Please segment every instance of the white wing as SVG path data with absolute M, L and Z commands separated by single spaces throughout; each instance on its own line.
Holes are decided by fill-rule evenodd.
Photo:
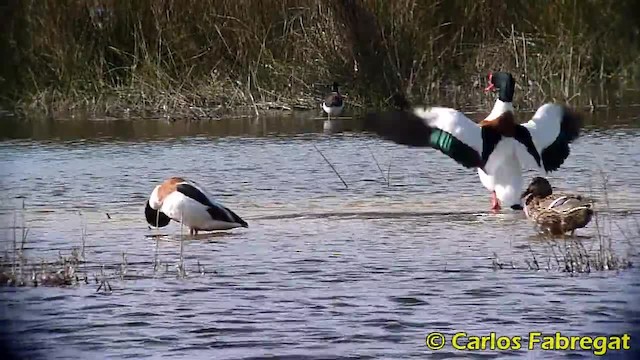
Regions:
M 477 124 L 467 117 L 461 112 L 454 109 L 441 107 L 432 107 L 430 108 L 417 108 L 413 110 L 414 114 L 423 119 L 426 125 L 432 128 L 437 128 L 450 134 L 472 148 L 479 153 L 482 154 L 482 140 L 481 129 Z
M 536 150 L 541 161 L 541 167 L 539 167 L 536 160 L 527 150 L 526 146 L 520 142 L 516 142 L 516 149 L 518 158 L 523 166 L 530 168 L 543 170 L 546 172 L 557 170 L 569 155 L 570 151 L 569 144 L 579 136 L 582 125 L 582 116 L 563 105 L 555 104 L 545 104 L 538 109 L 531 120 L 522 125 L 529 133 Z
M 160 188 L 160 185 L 158 185 L 154 187 L 154 189 L 150 195 L 148 201 L 150 206 L 153 210 L 157 210 L 161 207 L 161 203 L 158 197 L 158 192 Z
M 429 147 L 439 150 L 463 166 L 469 168 L 484 167 L 483 154 L 484 147 L 483 138 L 483 129 L 459 111 L 450 108 L 436 107 L 429 108 L 415 108 L 411 111 L 392 111 L 380 113 L 372 113 L 367 115 L 364 122 L 365 130 L 371 131 L 384 138 L 403 145 L 418 147 Z M 494 145 L 501 139 L 500 135 L 493 135 Z

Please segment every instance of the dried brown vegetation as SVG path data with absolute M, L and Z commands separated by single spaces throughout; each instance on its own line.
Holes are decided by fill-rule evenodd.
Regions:
M 96 258 L 87 259 L 86 243 L 87 235 L 86 227 L 81 213 L 82 229 L 80 233 L 80 238 L 71 241 L 74 245 L 67 251 L 58 251 L 58 257 L 51 260 L 51 251 L 45 250 L 37 251 L 28 247 L 29 240 L 29 229 L 24 217 L 26 209 L 23 201 L 22 210 L 14 212 L 14 221 L 12 226 L 14 233 L 12 241 L 0 244 L 9 245 L 0 256 L 0 286 L 15 286 L 19 287 L 30 286 L 36 287 L 40 286 L 59 287 L 75 286 L 85 284 L 94 284 L 97 292 L 113 292 L 111 284 L 114 280 L 122 280 L 153 278 L 164 276 L 185 278 L 193 274 L 202 276 L 206 274 L 205 267 L 197 261 L 197 269 L 192 267 L 187 271 L 184 257 L 185 237 L 182 227 L 179 242 L 179 256 L 177 260 L 161 261 L 158 253 L 161 239 L 156 239 L 156 248 L 152 261 L 147 261 L 130 264 L 126 252 L 122 253 L 121 261 L 106 264 Z
M 350 95 L 351 106 L 379 104 L 398 88 L 420 100 L 465 104 L 482 100 L 479 90 L 489 69 L 514 71 L 523 93 L 518 99 L 561 100 L 576 98 L 593 101 L 585 85 L 614 78 L 615 84 L 639 74 L 640 6 L 637 1 L 538 1 L 510 0 L 458 1 L 292 0 L 235 1 L 223 0 L 157 0 L 125 1 L 101 0 L 11 0 L 0 7 L 0 95 L 7 106 L 18 110 L 43 112 L 51 116 L 70 111 L 85 110 L 95 114 L 126 115 L 149 115 L 184 114 L 197 118 L 209 118 L 227 109 L 245 106 L 252 112 L 262 108 L 317 108 L 317 102 L 333 80 L 339 81 Z

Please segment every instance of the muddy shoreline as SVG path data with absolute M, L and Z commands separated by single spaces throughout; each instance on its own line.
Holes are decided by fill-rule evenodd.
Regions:
M 278 116 L 289 116 L 293 114 L 317 114 L 318 118 L 326 115 L 321 111 L 322 93 L 308 94 L 295 99 L 279 99 L 251 102 L 226 102 L 218 97 L 191 102 L 179 101 L 172 102 L 163 97 L 138 102 L 133 99 L 126 99 L 102 97 L 103 101 L 76 101 L 72 99 L 45 104 L 28 106 L 18 103 L 10 107 L 0 108 L 0 119 L 4 118 L 62 120 L 115 120 L 154 119 L 172 121 L 182 120 L 195 121 L 215 121 L 227 118 L 239 119 Z M 640 86 L 625 86 L 618 84 L 606 87 L 595 85 L 585 86 L 584 91 L 567 99 L 548 96 L 535 88 L 517 85 L 514 106 L 521 112 L 535 111 L 542 103 L 557 102 L 567 103 L 581 111 L 591 112 L 607 108 L 620 108 L 640 106 Z M 445 87 L 430 97 L 407 96 L 414 105 L 432 105 L 452 107 L 467 112 L 482 112 L 491 107 L 496 98 L 496 94 L 485 94 L 479 82 L 465 86 L 460 85 Z M 377 103 L 363 95 L 355 94 L 348 88 L 344 88 L 343 92 L 347 97 L 344 117 L 356 116 L 375 108 L 391 108 L 389 98 Z

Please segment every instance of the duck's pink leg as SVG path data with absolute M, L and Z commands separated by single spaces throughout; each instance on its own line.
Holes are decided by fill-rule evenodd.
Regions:
M 494 191 L 492 192 L 491 201 L 491 210 L 496 211 L 502 210 L 501 209 L 501 207 L 498 198 L 497 200 L 496 192 Z

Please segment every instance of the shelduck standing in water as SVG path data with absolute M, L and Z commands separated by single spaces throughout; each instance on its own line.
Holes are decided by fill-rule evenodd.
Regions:
M 481 123 L 488 124 L 489 121 L 495 120 L 504 115 L 508 112 L 514 115 L 513 99 L 515 88 L 515 81 L 511 73 L 499 72 L 494 73 L 490 72 L 488 76 L 489 83 L 484 92 L 498 91 L 498 97 L 489 115 Z M 495 179 L 494 176 L 487 174 L 482 168 L 478 168 L 477 171 L 482 184 L 491 192 L 491 209 L 495 211 L 500 210 L 500 202 L 497 196 Z M 520 167 L 520 165 L 516 164 L 517 158 L 513 156 L 506 156 L 501 163 L 495 165 L 494 173 L 503 173 L 508 174 L 510 169 L 512 170 L 516 167 Z M 517 176 L 511 185 L 515 188 L 519 188 L 523 186 L 522 180 L 518 183 Z M 502 189 L 510 194 L 508 197 L 513 198 L 510 189 Z M 518 209 L 518 205 L 512 204 L 512 208 Z M 500 184 L 498 186 L 500 192 Z
M 326 96 L 321 106 L 324 112 L 328 113 L 328 119 L 330 120 L 332 116 L 338 116 L 342 113 L 344 106 L 343 97 L 340 93 L 338 88 L 339 86 L 338 82 L 333 82 L 332 88 L 332 92 L 327 95 Z
M 247 223 L 231 210 L 214 201 L 212 196 L 203 188 L 194 182 L 178 177 L 171 177 L 155 187 L 148 200 L 145 207 L 145 216 L 148 223 L 155 227 L 163 227 L 168 225 L 171 220 L 182 223 L 190 229 L 190 235 L 196 235 L 200 231 L 226 230 L 238 227 L 248 227 Z
M 522 168 L 527 167 L 545 173 L 557 170 L 568 156 L 570 151 L 569 144 L 578 137 L 583 118 L 566 106 L 558 104 L 545 104 L 538 109 L 531 120 L 524 124 L 516 124 L 512 103 L 515 82 L 509 73 L 497 73 L 490 76 L 490 82 L 499 92 L 499 97 L 490 115 L 479 123 L 475 123 L 461 112 L 454 109 L 441 107 L 413 107 L 401 106 L 395 110 L 367 114 L 364 120 L 364 129 L 399 144 L 415 147 L 431 147 L 439 150 L 466 168 L 477 168 L 482 183 L 492 194 L 491 210 L 497 211 L 501 209 L 500 203 L 515 210 L 522 210 L 521 196 L 523 184 Z M 402 95 L 396 95 L 396 101 L 408 104 Z

